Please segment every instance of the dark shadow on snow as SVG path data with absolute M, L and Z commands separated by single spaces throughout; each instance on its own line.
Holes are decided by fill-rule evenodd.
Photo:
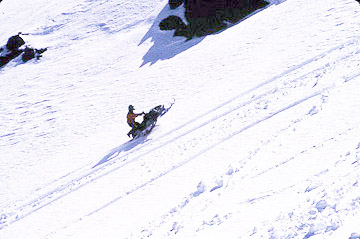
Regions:
M 171 59 L 172 58 L 180 53 L 185 51 L 201 42 L 205 37 L 195 38 L 187 42 L 185 37 L 174 37 L 172 36 L 175 30 L 168 31 L 164 31 L 160 30 L 159 25 L 161 21 L 169 16 L 169 7 L 170 6 L 166 5 L 156 18 L 153 24 L 149 30 L 142 39 L 139 44 L 140 45 L 144 43 L 147 39 L 151 38 L 154 44 L 149 50 L 143 57 L 143 62 L 140 67 L 141 67 L 149 63 L 152 65 L 159 60 Z
M 143 137 L 140 137 L 140 138 L 129 141 L 113 149 L 105 156 L 95 165 L 91 168 L 94 168 L 111 160 L 115 158 L 120 155 L 120 153 L 129 151 L 137 146 L 142 144 L 148 141 L 146 136 Z
M 143 57 L 143 62 L 140 67 L 141 67 L 149 63 L 152 65 L 156 63 L 159 60 L 163 60 L 170 59 L 180 53 L 185 51 L 190 48 L 200 43 L 206 36 L 199 37 L 195 37 L 190 40 L 188 40 L 184 37 L 181 36 L 173 37 L 174 30 L 164 31 L 160 30 L 159 23 L 164 19 L 171 15 L 170 9 L 168 5 L 166 5 L 156 18 L 153 24 L 149 30 L 140 41 L 139 46 L 147 40 L 151 38 L 154 44 L 149 50 Z M 244 21 L 250 17 L 264 10 L 274 4 L 274 1 L 268 0 L 268 5 L 255 10 L 235 23 L 231 24 L 227 27 L 212 34 L 218 34 Z M 286 0 L 275 0 L 275 4 L 280 4 Z

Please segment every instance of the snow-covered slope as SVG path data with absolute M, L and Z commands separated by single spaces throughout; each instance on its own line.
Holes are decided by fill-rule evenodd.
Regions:
M 205 238 L 360 238 L 360 193 L 359 189 L 360 163 L 360 130 L 358 122 L 360 107 L 357 97 L 360 86 L 360 6 L 356 1 L 346 0 L 307 1 L 299 0 L 275 1 L 268 7 L 221 33 L 188 41 L 180 37 L 172 38 L 172 32 L 159 32 L 158 23 L 169 14 L 181 14 L 181 9 L 170 11 L 165 0 L 123 1 L 44 1 L 6 0 L 0 3 L 1 41 L 4 45 L 8 37 L 23 31 L 25 41 L 35 47 L 49 47 L 41 59 L 22 64 L 17 59 L 0 70 L 0 238 Z M 175 97 L 176 103 L 147 138 L 129 142 L 126 134 L 129 130 L 125 120 L 128 105 L 132 103 L 139 112 L 148 110 L 155 105 L 170 102 Z

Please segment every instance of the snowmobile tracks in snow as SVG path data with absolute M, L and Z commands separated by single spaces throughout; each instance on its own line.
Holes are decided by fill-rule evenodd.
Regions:
M 99 180 L 104 180 L 108 177 L 118 177 L 122 170 L 134 170 L 134 175 L 141 174 L 147 176 L 128 179 L 128 187 L 114 190 L 108 197 L 108 203 L 98 206 L 94 206 L 82 215 L 89 216 L 105 208 L 113 203 L 142 188 L 209 151 L 213 148 L 251 128 L 282 113 L 289 111 L 300 104 L 307 103 L 310 111 L 315 104 L 320 110 L 322 104 L 327 102 L 323 99 L 329 91 L 337 85 L 345 83 L 359 76 L 351 71 L 360 64 L 360 40 L 356 38 L 309 59 L 271 78 L 259 85 L 215 107 L 209 111 L 160 136 L 153 140 L 139 143 L 137 147 L 133 147 L 125 153 L 114 157 L 95 168 L 86 166 L 69 175 L 65 176 L 44 189 L 41 195 L 37 194 L 29 200 L 18 203 L 22 206 L 10 205 L 0 212 L 0 230 L 9 225 L 28 216 L 44 207 L 56 202 L 60 199 L 83 188 L 90 183 Z M 162 166 L 149 171 L 147 164 L 155 164 Z M 165 149 L 168 154 L 164 157 L 163 153 Z M 341 76 L 337 74 L 341 71 Z

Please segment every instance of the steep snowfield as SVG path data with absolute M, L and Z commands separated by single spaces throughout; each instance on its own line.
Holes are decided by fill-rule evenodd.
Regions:
M 360 87 L 360 6 L 356 1 L 346 0 L 305 1 L 301 0 L 273 1 L 270 6 L 221 33 L 185 42 L 183 37 L 171 38 L 172 32 L 160 32 L 157 26 L 162 19 L 170 14 L 181 14 L 181 9 L 170 11 L 165 0 L 123 1 L 44 1 L 6 0 L 0 3 L 1 41 L 4 45 L 8 37 L 19 32 L 30 33 L 23 38 L 30 46 L 48 48 L 41 59 L 22 64 L 18 58 L 0 70 L 0 238 L 58 239 L 69 238 L 273 238 L 360 238 L 360 129 L 359 124 L 360 104 L 357 98 Z M 138 112 L 146 111 L 156 105 L 169 103 L 174 97 L 177 102 L 148 137 L 130 142 L 126 135 L 129 129 L 125 121 L 128 105 L 133 104 Z

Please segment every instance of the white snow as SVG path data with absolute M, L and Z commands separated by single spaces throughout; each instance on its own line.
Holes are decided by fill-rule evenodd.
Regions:
M 165 0 L 120 1 L 114 0 L 45 1 L 5 0 L 0 3 L 0 40 L 4 45 L 9 37 L 20 32 L 30 34 L 22 36 L 27 44 L 39 48 L 49 47 L 42 58 L 22 64 L 17 58 L 0 70 L 0 238 L 22 239 L 175 238 L 302 238 L 321 239 L 360 238 L 360 129 L 359 125 L 360 109 L 360 4 L 353 0 L 299 0 L 273 1 L 270 6 L 222 32 L 189 41 L 158 29 L 159 21 L 171 14 L 183 15 L 183 7 L 171 12 Z M 133 104 L 137 112 L 146 111 L 157 105 L 170 103 L 174 97 L 176 104 L 160 119 L 154 130 L 148 137 L 130 142 L 126 135 L 129 129 L 125 119 L 128 104 Z

